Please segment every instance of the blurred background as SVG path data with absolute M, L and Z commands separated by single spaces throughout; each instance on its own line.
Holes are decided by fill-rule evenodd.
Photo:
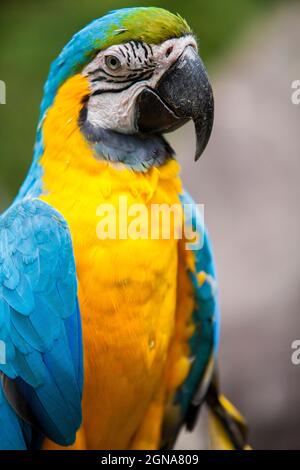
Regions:
M 300 368 L 291 363 L 291 343 L 300 337 L 300 224 L 299 211 L 300 189 L 300 106 L 291 104 L 292 82 L 300 78 L 300 2 L 284 0 L 205 0 L 165 1 L 73 0 L 0 0 L 0 78 L 7 84 L 7 105 L 0 105 L 0 211 L 10 203 L 24 178 L 30 164 L 43 85 L 51 62 L 74 33 L 88 22 L 109 10 L 127 6 L 160 6 L 181 14 L 191 25 L 199 40 L 200 50 L 211 76 L 216 98 L 216 121 L 213 136 L 206 152 L 197 165 L 193 162 L 194 138 L 193 128 L 188 125 L 169 138 L 182 164 L 184 182 L 198 203 L 205 203 L 205 217 L 214 246 L 218 270 L 222 313 L 220 364 L 223 389 L 247 418 L 250 429 L 250 441 L 255 449 L 300 449 Z M 182 435 L 178 448 L 196 449 L 207 445 L 200 424 L 194 435 Z

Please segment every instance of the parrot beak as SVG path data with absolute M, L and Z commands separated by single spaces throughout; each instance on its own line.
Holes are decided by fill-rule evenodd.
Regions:
M 214 103 L 213 94 L 206 70 L 195 48 L 188 45 L 178 59 L 162 77 L 155 88 L 145 88 L 140 94 L 137 99 L 137 106 L 136 123 L 137 129 L 141 132 L 164 133 L 173 131 L 192 119 L 195 125 L 196 139 L 196 151 L 195 160 L 198 160 L 205 149 L 210 137 L 213 125 L 214 113 Z

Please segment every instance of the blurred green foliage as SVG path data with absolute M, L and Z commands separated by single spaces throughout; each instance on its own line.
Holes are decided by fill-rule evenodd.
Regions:
M 217 60 L 227 48 L 238 43 L 239 36 L 247 25 L 256 18 L 260 12 L 272 11 L 276 0 L 172 0 L 131 1 L 109 0 L 1 0 L 0 11 L 0 79 L 5 81 L 7 86 L 7 104 L 0 107 L 0 207 L 4 206 L 15 194 L 24 178 L 31 160 L 40 100 L 42 96 L 42 88 L 51 62 L 74 33 L 93 19 L 102 15 L 108 10 L 131 6 L 161 6 L 181 14 L 189 22 L 199 39 L 202 57 L 206 61 Z

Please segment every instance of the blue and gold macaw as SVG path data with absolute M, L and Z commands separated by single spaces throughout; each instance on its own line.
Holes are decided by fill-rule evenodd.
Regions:
M 211 411 L 213 427 L 220 447 L 240 449 L 245 447 L 244 422 L 235 409 L 219 394 L 216 378 L 216 358 L 219 324 L 214 265 L 209 241 L 193 201 L 182 189 L 177 161 L 163 134 L 179 127 L 190 119 L 194 121 L 197 140 L 196 159 L 201 155 L 209 139 L 213 121 L 213 95 L 206 71 L 198 54 L 196 40 L 186 22 L 179 16 L 158 8 L 131 8 L 112 12 L 94 21 L 73 37 L 52 65 L 44 91 L 33 162 L 27 177 L 14 203 L 0 218 L 0 344 L 2 349 L 0 397 L 0 449 L 112 449 L 167 449 L 173 447 L 180 429 L 185 425 L 192 430 L 201 404 L 206 401 Z M 173 234 L 169 237 L 99 237 L 99 207 L 104 204 L 116 208 L 121 195 L 129 204 L 158 205 L 165 208 L 175 204 L 192 206 L 180 229 L 197 229 L 202 242 L 196 250 L 186 249 L 186 240 Z

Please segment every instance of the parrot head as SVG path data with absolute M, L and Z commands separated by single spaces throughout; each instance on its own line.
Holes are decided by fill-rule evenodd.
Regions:
M 194 121 L 196 136 L 196 160 L 200 157 L 206 146 L 212 130 L 214 106 L 212 91 L 205 68 L 198 54 L 197 42 L 186 22 L 179 16 L 160 8 L 127 8 L 111 12 L 91 23 L 72 38 L 52 65 L 46 86 L 41 111 L 41 123 L 61 86 L 75 74 L 80 74 L 88 83 L 88 92 L 80 97 L 81 107 L 78 124 L 85 138 L 95 151 L 97 157 L 125 163 L 134 168 L 136 164 L 145 168 L 163 161 L 166 153 L 172 154 L 172 150 L 161 135 L 175 130 L 190 120 Z

